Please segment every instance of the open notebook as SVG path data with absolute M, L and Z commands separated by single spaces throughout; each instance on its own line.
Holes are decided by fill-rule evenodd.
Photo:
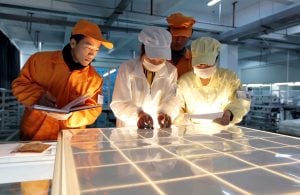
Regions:
M 87 99 L 91 97 L 90 95 L 84 95 L 75 99 L 63 107 L 61 108 L 50 107 L 41 105 L 37 105 L 37 104 L 31 106 L 32 109 L 40 110 L 48 112 L 65 113 L 67 113 L 82 110 L 94 108 L 102 106 L 100 104 L 94 105 L 83 105 Z

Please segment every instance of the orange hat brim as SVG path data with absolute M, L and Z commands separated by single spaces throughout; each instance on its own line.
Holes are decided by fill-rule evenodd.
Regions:
M 72 31 L 72 35 L 80 34 L 94 39 L 100 42 L 105 47 L 109 49 L 111 49 L 113 48 L 113 44 L 109 41 L 103 38 L 101 30 L 99 26 L 98 25 L 87 20 L 82 19 L 77 22 Z

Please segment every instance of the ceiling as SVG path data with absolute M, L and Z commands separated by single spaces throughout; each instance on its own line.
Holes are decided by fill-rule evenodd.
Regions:
M 78 19 L 84 18 L 91 20 L 100 25 L 105 37 L 113 42 L 115 46 L 112 50 L 101 48 L 94 64 L 98 66 L 113 66 L 138 54 L 140 45 L 137 39 L 137 35 L 143 27 L 151 25 L 167 27 L 166 18 L 170 13 L 181 12 L 186 15 L 195 17 L 196 22 L 191 40 L 204 36 L 213 36 L 223 43 L 237 45 L 239 49 L 239 63 L 240 67 L 258 64 L 286 65 L 287 53 L 289 51 L 290 66 L 299 64 L 300 40 L 300 0 L 223 0 L 221 4 L 210 7 L 206 6 L 208 0 L 83 0 L 0 0 L 0 29 L 8 36 L 24 55 L 29 55 L 40 50 L 44 51 L 62 49 L 68 42 L 72 28 Z

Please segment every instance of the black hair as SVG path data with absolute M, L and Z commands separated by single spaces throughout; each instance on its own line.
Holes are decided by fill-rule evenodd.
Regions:
M 220 64 L 219 59 L 220 61 L 219 55 L 220 57 L 219 53 L 216 57 L 215 64 L 216 62 L 216 65 Z
M 143 44 L 141 44 L 141 49 L 140 56 L 140 60 L 145 53 L 145 45 Z
M 85 36 L 81 34 L 74 34 L 76 35 L 72 35 L 70 36 L 70 40 L 73 39 L 78 43 L 79 42 L 83 39 L 85 38 Z

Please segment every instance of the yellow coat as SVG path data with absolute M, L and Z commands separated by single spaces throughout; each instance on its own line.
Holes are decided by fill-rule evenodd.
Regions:
M 13 81 L 12 86 L 13 93 L 22 104 L 26 106 L 20 127 L 22 140 L 50 140 L 57 139 L 58 134 L 62 129 L 69 128 L 76 128 L 83 127 L 94 122 L 102 111 L 102 107 L 87 110 L 74 112 L 68 120 L 63 121 L 59 121 L 47 115 L 40 111 L 27 108 L 36 103 L 45 92 L 49 92 L 52 96 L 56 98 L 56 104 L 59 109 L 71 101 L 82 95 L 89 94 L 93 94 L 93 96 L 86 101 L 86 105 L 93 105 L 97 104 L 98 95 L 102 93 L 103 79 L 95 70 L 92 66 L 88 66 L 80 70 L 75 70 L 71 72 L 65 63 L 63 58 L 62 51 L 54 51 L 52 52 L 42 52 L 32 55 L 28 60 L 21 71 L 20 75 Z
M 177 93 L 181 103 L 181 114 L 177 118 L 177 123 L 181 123 L 183 118 L 183 113 L 194 114 L 200 114 L 218 112 L 222 112 L 228 109 L 233 113 L 234 117 L 231 123 L 236 123 L 240 122 L 245 114 L 249 111 L 250 105 L 250 99 L 243 99 L 238 97 L 237 92 L 239 90 L 241 90 L 241 84 L 240 80 L 235 73 L 229 70 L 221 68 L 217 68 L 208 85 L 204 86 L 202 84 L 200 78 L 195 75 L 193 71 L 187 73 L 182 76 L 178 81 L 178 86 Z M 192 120 L 197 123 L 197 120 Z M 200 120 L 198 122 L 202 123 Z

